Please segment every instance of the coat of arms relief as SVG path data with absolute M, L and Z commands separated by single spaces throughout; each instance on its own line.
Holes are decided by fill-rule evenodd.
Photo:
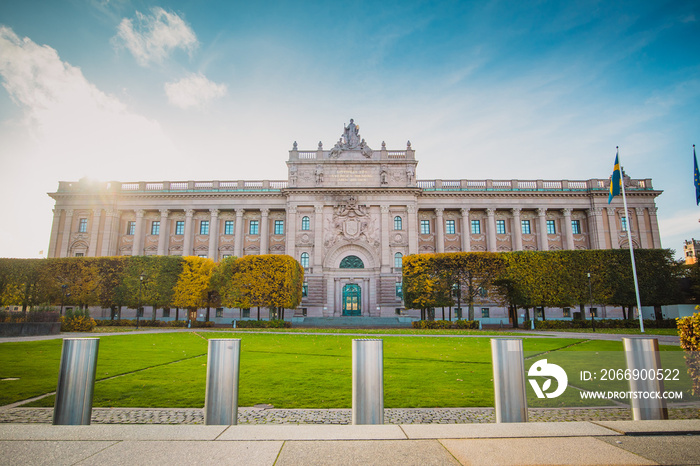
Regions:
M 364 242 L 376 249 L 380 246 L 379 239 L 379 234 L 377 226 L 377 220 L 370 215 L 368 207 L 357 203 L 357 199 L 351 196 L 348 200 L 335 206 L 332 218 L 328 217 L 326 219 L 324 245 L 328 250 L 339 241 L 343 241 L 352 243 L 357 242 Z

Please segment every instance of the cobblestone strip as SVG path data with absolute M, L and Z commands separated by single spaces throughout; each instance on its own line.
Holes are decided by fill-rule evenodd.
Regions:
M 181 408 L 159 409 L 143 408 L 93 408 L 92 423 L 97 424 L 204 424 L 203 409 Z M 269 409 L 239 408 L 239 424 L 351 424 L 351 409 Z M 490 408 L 414 408 L 412 409 L 385 409 L 385 424 L 439 424 L 494 423 L 494 410 Z M 607 420 L 632 420 L 629 408 L 530 408 L 528 412 L 530 422 L 602 421 Z M 0 423 L 52 423 L 53 408 L 0 408 Z M 669 419 L 700 419 L 700 411 L 697 407 L 669 408 Z

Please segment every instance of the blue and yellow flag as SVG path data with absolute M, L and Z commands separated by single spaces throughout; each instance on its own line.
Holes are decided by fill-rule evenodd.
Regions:
M 696 194 L 696 205 L 700 205 L 700 172 L 698 168 L 698 164 L 695 149 L 695 145 L 693 145 L 694 153 L 694 182 Z
M 612 173 L 608 203 L 610 203 L 615 196 L 620 194 L 621 190 L 621 182 L 619 160 L 619 151 L 616 155 L 613 174 Z

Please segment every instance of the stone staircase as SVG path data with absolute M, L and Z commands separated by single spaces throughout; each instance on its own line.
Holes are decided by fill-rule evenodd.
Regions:
M 410 328 L 413 319 L 409 317 L 354 317 L 347 316 L 343 317 L 293 317 L 292 322 L 293 326 L 297 328 L 355 328 L 359 329 L 364 328 Z

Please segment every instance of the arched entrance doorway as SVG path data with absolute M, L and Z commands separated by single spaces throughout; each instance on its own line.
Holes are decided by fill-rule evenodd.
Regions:
M 359 285 L 355 284 L 348 284 L 343 287 L 342 296 L 343 316 L 361 316 L 361 290 Z

